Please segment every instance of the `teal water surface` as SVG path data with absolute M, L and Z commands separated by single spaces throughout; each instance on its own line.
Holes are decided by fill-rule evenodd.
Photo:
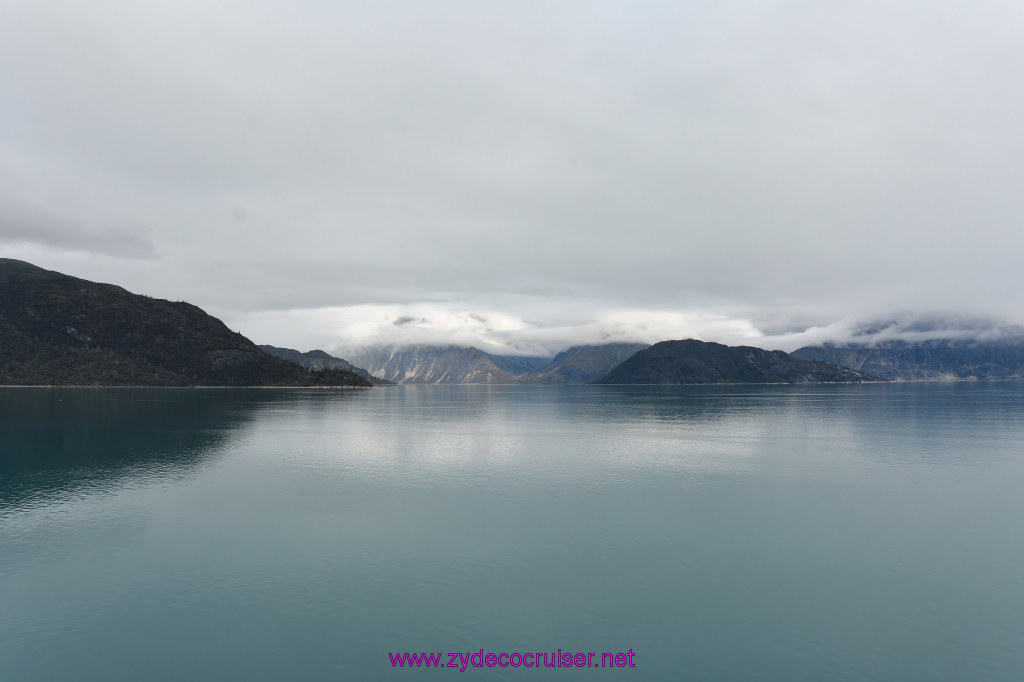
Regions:
M 1024 386 L 1015 382 L 844 386 L 616 387 L 474 386 L 400 386 L 365 390 L 0 388 L 0 680 L 366 680 L 389 679 L 881 680 L 1024 680 Z M 466 670 L 393 669 L 388 652 L 490 652 L 634 652 L 634 666 L 613 669 L 470 667 Z

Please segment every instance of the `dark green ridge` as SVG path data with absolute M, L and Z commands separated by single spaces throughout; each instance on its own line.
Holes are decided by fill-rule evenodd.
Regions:
M 79 279 L 14 259 L 0 259 L 0 385 L 270 386 L 371 386 L 371 382 L 345 369 L 330 369 L 315 373 L 264 352 L 251 341 L 194 305 L 134 294 L 118 286 Z
M 822 362 L 798 359 L 782 351 L 772 351 L 746 346 L 733 347 L 690 339 L 661 342 L 638 352 L 593 383 L 606 384 L 705 384 L 772 383 L 798 384 L 809 383 L 860 383 L 886 380 L 859 371 Z
M 303 352 L 294 349 L 277 347 L 260 343 L 260 348 L 271 355 L 300 365 L 309 371 L 318 372 L 330 369 L 343 369 L 354 373 L 375 384 L 389 385 L 393 382 L 373 377 L 367 370 L 355 366 L 343 359 L 335 357 L 320 349 Z

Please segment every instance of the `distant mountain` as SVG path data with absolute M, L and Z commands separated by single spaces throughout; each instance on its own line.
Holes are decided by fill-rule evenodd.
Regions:
M 1007 379 L 1024 377 L 1024 337 L 1008 337 L 988 340 L 962 339 L 932 339 L 920 341 L 886 340 L 872 344 L 865 342 L 804 347 L 791 354 L 798 358 L 828 362 L 890 379 L 905 380 Z
M 497 365 L 492 358 L 482 351 L 473 347 L 417 345 L 404 347 L 384 346 L 365 347 L 346 353 L 356 364 L 365 367 L 373 376 L 399 384 L 412 383 L 451 383 L 455 384 L 474 383 L 517 383 L 517 377 L 514 373 Z
M 636 353 L 647 348 L 647 344 L 629 343 L 615 343 L 611 344 L 576 346 L 560 353 L 543 368 L 520 377 L 520 381 L 531 383 L 584 384 L 602 377 L 618 365 Z
M 844 367 L 795 358 L 782 351 L 769 351 L 748 346 L 733 347 L 690 339 L 661 342 L 638 352 L 596 382 L 603 384 L 706 384 L 729 383 L 856 383 L 880 380 L 876 377 Z
M 367 370 L 355 366 L 343 359 L 335 357 L 319 349 L 306 352 L 301 352 L 295 349 L 283 348 L 262 344 L 259 347 L 270 355 L 298 364 L 311 372 L 318 372 L 330 369 L 340 369 L 352 372 L 373 383 L 392 383 L 372 376 Z
M 400 383 L 486 383 L 502 384 L 523 383 L 559 383 L 582 384 L 602 376 L 623 360 L 647 346 L 643 344 L 606 344 L 602 345 L 572 347 L 552 358 L 529 356 L 505 356 L 489 354 L 474 347 L 417 345 L 411 346 L 378 346 L 359 348 L 345 353 L 353 362 L 365 366 L 373 377 Z
M 266 353 L 245 337 L 228 329 L 222 322 L 193 305 L 133 294 L 118 286 L 93 282 L 50 271 L 19 260 L 0 259 L 0 384 L 45 385 L 139 385 L 172 386 L 206 385 L 217 386 L 274 385 L 279 386 L 325 385 L 368 386 L 371 382 L 342 368 L 313 373 Z
M 552 361 L 551 357 L 501 355 L 485 353 L 496 366 L 518 376 L 539 370 L 549 365 Z

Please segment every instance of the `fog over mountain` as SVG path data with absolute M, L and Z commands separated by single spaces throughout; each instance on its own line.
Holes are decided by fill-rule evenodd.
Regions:
M 474 346 L 490 354 L 551 356 L 573 345 L 691 339 L 786 350 L 856 336 L 864 323 L 921 315 L 988 316 L 1024 325 L 1020 176 L 1024 178 L 1023 4 L 983 0 L 971 3 L 899 2 L 816 3 L 760 0 L 523 3 L 385 2 L 367 3 L 259 2 L 84 3 L 67 0 L 8 0 L 0 7 L 0 255 L 160 298 L 189 300 L 259 343 L 303 350 L 409 344 Z M 885 328 L 890 335 L 946 333 L 899 324 Z
M 995 320 L 975 317 L 923 316 L 906 316 L 853 326 L 842 333 L 835 329 L 813 330 L 804 337 L 822 337 L 821 341 L 797 349 L 793 354 L 796 358 L 828 362 L 890 379 L 907 380 L 1013 379 L 1024 377 L 1024 327 L 1009 325 Z
M 844 319 L 835 323 L 793 332 L 776 334 L 765 338 L 774 347 L 790 347 L 824 344 L 854 344 L 868 347 L 891 342 L 918 343 L 939 340 L 992 342 L 1011 341 L 1017 342 L 1024 341 L 1024 327 L 991 317 L 974 315 L 957 315 L 937 313 L 927 314 L 905 312 L 887 317 L 860 320 Z

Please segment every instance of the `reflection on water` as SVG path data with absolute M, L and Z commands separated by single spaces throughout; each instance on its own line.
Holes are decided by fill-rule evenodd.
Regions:
M 147 480 L 187 476 L 207 458 L 215 457 L 239 428 L 252 421 L 260 410 L 325 404 L 316 391 L 229 389 L 81 388 L 0 388 L 0 509 L 12 509 L 29 502 L 88 491 L 97 492 L 130 478 Z M 351 393 L 336 392 L 334 399 Z
M 1024 416 L 1024 394 L 1018 382 L 948 384 L 786 387 L 768 386 L 625 387 L 403 386 L 370 392 L 301 390 L 189 389 L 0 388 L 0 507 L 11 508 L 33 497 L 133 476 L 183 476 L 223 449 L 231 440 L 254 436 L 279 442 L 285 459 L 298 455 L 286 442 L 313 433 L 326 436 L 304 447 L 336 449 L 339 439 L 347 444 L 345 458 L 319 458 L 332 465 L 364 468 L 368 474 L 391 475 L 394 467 L 502 467 L 572 476 L 583 475 L 573 458 L 538 460 L 536 455 L 574 429 L 587 436 L 588 459 L 600 469 L 634 465 L 741 471 L 783 438 L 790 448 L 842 450 L 889 463 L 977 464 L 1005 456 L 1007 440 L 1016 434 L 985 428 Z M 900 440 L 913 440 L 914 448 L 893 447 Z M 983 443 L 975 437 L 980 430 L 987 433 Z
M 19 680 L 360 679 L 445 677 L 441 672 L 391 671 L 387 651 L 637 651 L 634 679 L 852 680 L 1018 680 L 1024 667 L 1024 547 L 1018 541 L 1024 479 L 1024 391 L 1019 383 L 841 386 L 566 387 L 562 386 L 399 386 L 360 391 L 211 389 L 0 389 L 0 676 Z M 466 671 L 481 680 L 593 678 L 587 671 L 486 669 Z

